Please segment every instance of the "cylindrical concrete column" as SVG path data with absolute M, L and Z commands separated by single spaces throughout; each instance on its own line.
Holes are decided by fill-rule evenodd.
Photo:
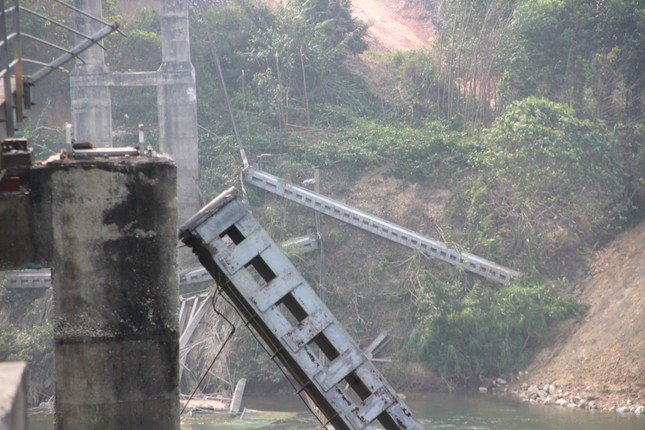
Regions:
M 197 118 L 194 73 L 193 65 L 189 63 L 168 63 L 162 65 L 162 78 L 163 82 L 158 88 L 159 145 L 161 151 L 170 155 L 176 161 L 178 173 L 179 222 L 184 222 L 201 208 L 199 193 L 198 180 L 199 163 L 198 158 Z
M 75 12 L 75 26 L 78 31 L 86 35 L 91 35 L 102 28 L 103 24 L 89 17 Z M 80 9 L 94 17 L 102 19 L 102 0 L 75 0 L 74 3 L 76 8 Z M 94 45 L 83 52 L 81 55 L 86 64 L 94 65 L 95 64 L 104 64 L 104 51 L 99 45 Z M 76 43 L 80 43 L 87 40 L 79 35 L 75 35 Z M 78 61 L 77 64 L 84 64 Z
M 91 65 L 76 65 L 70 75 L 70 90 L 72 121 L 74 128 L 75 142 L 90 142 L 96 147 L 112 147 L 112 121 L 110 88 L 106 85 L 105 80 L 109 73 L 107 66 Z
M 72 123 L 74 127 L 74 135 L 77 142 L 89 142 L 98 147 L 112 147 L 112 122 L 110 89 L 105 81 L 109 78 L 109 71 L 105 63 L 104 50 L 96 45 L 84 51 L 81 55 L 85 63 L 77 60 L 70 76 L 70 88 L 72 115 Z M 76 17 L 76 30 L 89 36 L 102 28 L 102 24 L 77 12 Z M 75 0 L 75 6 L 93 16 L 102 18 L 102 0 Z M 77 44 L 85 40 L 80 36 L 76 36 Z
M 178 368 L 178 292 L 176 272 L 176 167 L 170 159 L 160 156 L 92 160 L 52 160 L 40 167 L 42 176 L 49 178 L 52 232 L 52 271 L 55 313 L 55 420 L 57 429 L 179 429 Z
M 170 154 L 177 164 L 178 176 L 179 222 L 184 222 L 201 208 L 198 183 L 198 152 L 197 107 L 195 72 L 190 55 L 188 12 L 186 0 L 163 0 L 160 13 L 162 48 L 161 83 L 158 87 L 159 142 L 161 151 Z

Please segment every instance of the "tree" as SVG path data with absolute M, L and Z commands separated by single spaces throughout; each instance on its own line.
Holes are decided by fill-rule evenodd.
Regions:
M 556 263 L 566 253 L 574 253 L 581 244 L 593 240 L 612 229 L 616 219 L 626 208 L 621 165 L 609 133 L 600 129 L 590 121 L 577 119 L 570 107 L 543 99 L 531 97 L 509 105 L 489 130 L 484 130 L 479 153 L 475 157 L 474 162 L 481 170 L 481 175 L 467 194 L 469 231 L 477 235 L 472 238 L 480 247 L 488 247 L 490 254 L 502 256 L 527 268 L 533 263 L 543 267 L 548 263 Z

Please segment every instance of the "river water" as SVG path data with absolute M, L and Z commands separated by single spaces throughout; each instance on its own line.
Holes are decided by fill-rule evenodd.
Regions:
M 645 430 L 645 416 L 625 415 L 614 413 L 591 412 L 587 410 L 569 409 L 553 406 L 548 407 L 531 405 L 516 401 L 498 398 L 488 395 L 454 395 L 431 393 L 412 393 L 407 396 L 406 402 L 422 421 L 426 429 L 477 430 Z M 273 395 L 263 398 L 247 398 L 244 402 L 244 408 L 267 412 L 248 412 L 242 420 L 221 415 L 205 415 L 183 418 L 182 423 L 182 430 L 239 430 L 260 429 L 289 430 L 317 430 L 316 423 L 304 406 L 295 395 Z M 45 416 L 30 417 L 30 430 L 52 430 L 52 418 Z
M 422 421 L 426 429 L 487 430 L 645 430 L 645 416 L 623 415 L 611 413 L 591 412 L 587 410 L 569 409 L 554 406 L 548 407 L 531 405 L 517 401 L 497 398 L 489 395 L 454 395 L 431 393 L 414 393 L 407 396 L 406 402 Z M 191 417 L 183 420 L 182 430 L 233 430 L 256 429 L 297 430 L 317 430 L 315 421 L 306 410 L 305 406 L 294 396 L 272 396 L 267 399 L 247 399 L 244 405 L 248 408 L 267 411 L 282 411 L 286 413 L 275 415 L 251 414 L 243 420 L 212 416 Z

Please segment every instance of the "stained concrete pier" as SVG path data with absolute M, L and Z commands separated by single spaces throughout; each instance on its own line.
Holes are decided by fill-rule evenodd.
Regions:
M 177 306 L 178 296 L 175 256 L 177 220 L 176 193 L 176 168 L 171 160 L 163 156 L 118 158 L 75 160 L 55 158 L 33 169 L 40 182 L 39 197 L 41 207 L 50 207 L 52 248 L 51 253 L 55 314 L 55 420 L 57 429 L 179 429 Z

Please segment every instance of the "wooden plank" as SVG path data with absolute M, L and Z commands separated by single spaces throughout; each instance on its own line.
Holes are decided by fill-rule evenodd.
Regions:
M 186 347 L 196 328 L 208 309 L 209 309 L 210 297 L 211 296 L 207 296 L 201 303 L 197 310 L 191 317 L 188 321 L 186 327 L 184 331 L 181 335 L 179 343 L 180 350 Z
M 397 401 L 398 401 L 398 396 L 394 393 L 390 392 L 386 387 L 382 387 L 377 390 L 369 397 L 363 401 L 359 408 L 355 413 L 359 421 L 364 425 L 373 421 L 384 411 Z
M 365 348 L 364 352 L 368 359 L 372 360 L 374 357 L 379 352 L 389 343 L 389 339 L 387 331 L 382 331 L 370 344 L 367 348 Z
M 241 219 L 245 216 L 245 212 L 239 208 L 239 202 L 233 200 L 232 202 L 223 207 L 217 212 L 217 216 L 209 218 L 199 225 L 196 229 L 197 232 L 206 243 L 211 242 L 213 239 L 221 237 L 219 236 L 232 225 Z
M 387 410 L 387 414 L 391 417 L 394 422 L 398 424 L 399 428 L 404 429 L 423 429 L 420 424 L 416 420 L 411 410 L 401 401 L 397 401 Z

